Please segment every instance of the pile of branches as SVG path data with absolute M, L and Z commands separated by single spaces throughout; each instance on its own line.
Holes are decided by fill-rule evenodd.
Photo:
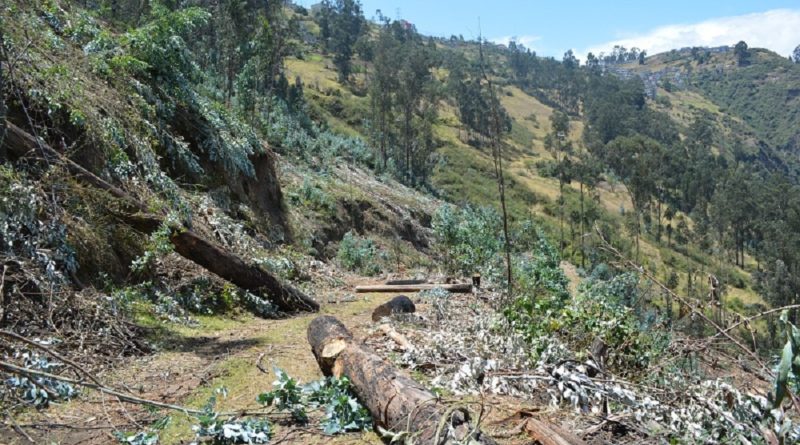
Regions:
M 402 356 L 397 357 L 398 343 L 387 336 L 373 335 L 368 342 L 390 360 L 393 356 L 400 365 L 428 375 L 430 386 L 456 394 L 494 394 L 511 396 L 573 410 L 574 429 L 587 437 L 602 430 L 625 431 L 628 439 L 661 444 L 665 440 L 677 440 L 683 443 L 791 443 L 800 439 L 800 425 L 790 412 L 775 407 L 773 397 L 765 391 L 743 392 L 730 379 L 706 378 L 698 371 L 668 365 L 678 356 L 697 350 L 698 342 L 675 336 L 669 350 L 690 348 L 665 357 L 651 369 L 664 365 L 669 371 L 644 373 L 634 381 L 616 376 L 604 367 L 600 351 L 572 351 L 569 345 L 555 337 L 546 338 L 547 347 L 540 354 L 532 355 L 530 345 L 510 326 L 505 318 L 485 302 L 493 297 L 486 295 L 470 299 L 441 292 L 432 297 L 423 297 L 421 302 L 430 304 L 431 310 L 421 316 L 394 316 L 391 321 L 393 331 L 406 338 L 413 347 L 404 347 Z M 725 346 L 705 344 L 707 354 Z

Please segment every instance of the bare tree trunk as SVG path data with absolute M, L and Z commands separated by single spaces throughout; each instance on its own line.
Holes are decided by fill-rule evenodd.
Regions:
M 581 268 L 585 270 L 585 226 L 584 228 L 585 220 L 584 197 L 584 184 L 582 181 L 580 184 L 580 205 L 581 209 L 580 234 L 581 261 Z
M 395 433 L 408 432 L 410 436 L 407 441 L 420 445 L 454 445 L 458 443 L 485 444 L 496 444 L 494 440 L 480 431 L 478 423 L 464 407 L 449 407 L 440 402 L 436 395 L 427 390 L 418 383 L 401 373 L 395 367 L 355 340 L 343 324 L 331 316 L 319 316 L 308 326 L 307 337 L 320 368 L 325 375 L 347 376 L 358 398 L 369 410 L 376 425 Z
M 482 77 L 486 81 L 492 102 L 491 112 L 492 116 L 490 127 L 490 141 L 492 145 L 492 151 L 495 170 L 497 180 L 503 220 L 504 245 L 505 249 L 508 299 L 511 299 L 513 292 L 513 267 L 511 257 L 511 248 L 508 225 L 508 215 L 506 203 L 504 175 L 502 164 L 502 150 L 500 136 L 502 128 L 499 111 L 497 109 L 500 103 L 496 95 L 493 84 L 485 69 L 483 55 L 483 42 L 481 39 L 479 48 L 480 54 L 480 65 Z
M 317 311 L 319 307 L 318 303 L 295 288 L 282 282 L 272 274 L 254 264 L 248 264 L 243 259 L 205 239 L 188 228 L 182 227 L 173 229 L 170 240 L 178 254 L 226 280 L 244 289 L 265 297 L 285 312 L 310 311 Z M 100 178 L 73 161 L 65 157 L 43 142 L 38 140 L 12 123 L 6 121 L 6 136 L 2 142 L 4 148 L 18 157 L 37 155 L 50 162 L 61 162 L 71 174 L 84 183 L 103 190 L 120 199 L 124 206 L 123 213 L 117 215 L 137 230 L 146 233 L 152 233 L 164 224 L 164 217 L 150 213 L 146 207 L 124 191 Z

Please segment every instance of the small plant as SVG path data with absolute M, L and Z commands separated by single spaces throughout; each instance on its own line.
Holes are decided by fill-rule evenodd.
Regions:
M 196 435 L 193 445 L 201 443 L 210 443 L 216 445 L 243 444 L 267 444 L 272 436 L 271 426 L 268 420 L 251 418 L 235 419 L 221 419 L 215 409 L 218 394 L 224 397 L 228 394 L 224 388 L 217 388 L 203 408 L 203 413 L 197 416 L 198 423 L 192 427 Z
M 352 392 L 349 380 L 345 377 L 339 378 L 329 377 L 302 386 L 282 370 L 274 367 L 277 379 L 273 384 L 275 390 L 258 395 L 257 401 L 263 405 L 274 406 L 281 411 L 291 412 L 293 420 L 301 424 L 309 423 L 306 408 L 321 409 L 326 413 L 320 425 L 326 435 L 333 435 L 346 432 L 368 430 L 372 425 L 372 420 L 367 409 L 359 403 Z
M 146 249 L 142 256 L 135 259 L 132 263 L 131 268 L 134 272 L 143 273 L 149 271 L 155 266 L 155 262 L 162 257 L 172 252 L 174 248 L 170 240 L 174 230 L 183 226 L 182 225 L 176 213 L 170 213 L 165 219 L 158 229 L 150 235 Z
M 349 380 L 345 377 L 339 378 L 329 377 L 310 384 L 304 389 L 309 393 L 309 401 L 325 408 L 325 418 L 322 422 L 324 434 L 333 435 L 343 432 L 365 430 L 371 427 L 372 421 L 367 409 L 360 404 L 352 394 Z
M 169 423 L 171 419 L 171 416 L 166 416 L 161 419 L 145 430 L 133 433 L 114 432 L 114 435 L 120 443 L 128 445 L 156 445 L 159 440 L 159 432 L 163 430 Z
M 304 424 L 308 422 L 308 417 L 304 406 L 302 402 L 302 388 L 297 381 L 280 369 L 276 367 L 273 368 L 277 378 L 273 383 L 274 390 L 260 394 L 257 398 L 258 402 L 266 406 L 275 406 L 278 410 L 290 412 L 294 420 L 299 423 Z
M 347 269 L 352 271 L 356 271 L 364 275 L 371 276 L 380 273 L 381 269 L 377 262 L 377 249 L 373 241 L 365 238 L 359 237 L 350 230 L 344 237 L 340 243 L 337 257 L 341 265 Z

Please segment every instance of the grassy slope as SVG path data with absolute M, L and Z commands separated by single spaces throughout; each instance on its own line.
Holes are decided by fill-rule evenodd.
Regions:
M 544 147 L 543 139 L 550 130 L 550 119 L 553 109 L 518 88 L 511 86 L 503 89 L 502 102 L 512 118 L 512 130 L 506 141 L 510 148 L 506 154 L 505 166 L 509 179 L 509 207 L 515 215 L 534 215 L 552 236 L 558 236 L 558 218 L 552 211 L 546 212 L 548 206 L 552 209 L 559 193 L 557 180 L 539 175 L 535 166 L 536 161 L 553 159 Z M 452 107 L 443 104 L 435 130 L 440 143 L 438 152 L 444 161 L 435 170 L 432 183 L 452 202 L 497 205 L 497 191 L 491 157 L 487 151 L 478 149 L 464 142 L 460 123 Z M 310 55 L 303 61 L 293 60 L 287 63 L 291 76 L 299 76 L 306 87 L 307 97 L 316 109 L 322 109 L 325 116 L 330 116 L 333 129 L 347 123 L 330 113 L 330 95 L 339 98 L 344 110 L 338 112 L 343 115 L 355 115 L 367 106 L 365 98 L 356 96 L 339 84 L 329 61 L 318 55 Z M 708 270 L 715 260 L 691 247 L 684 248 L 685 254 L 647 237 L 641 240 L 641 253 L 645 263 L 663 277 L 674 268 L 684 272 L 691 263 L 696 270 Z M 725 124 L 721 108 L 698 92 L 688 91 L 677 91 L 665 94 L 671 102 L 668 112 L 682 126 L 688 126 L 696 110 L 707 110 L 717 117 L 718 127 L 724 131 L 731 131 Z M 623 185 L 603 182 L 596 189 L 599 203 L 606 212 L 606 217 L 621 223 L 620 208 L 630 209 L 632 205 Z M 761 299 L 752 289 L 748 271 L 731 267 L 730 275 L 743 277 L 746 284 L 744 289 L 732 289 L 730 296 L 746 303 L 760 303 Z M 583 121 L 572 120 L 570 139 L 581 147 Z M 685 273 L 680 273 L 680 289 L 685 290 L 687 279 Z M 356 126 L 343 130 L 351 134 L 360 132 Z M 570 193 L 576 193 L 580 185 L 573 181 Z M 328 90 L 329 96 L 319 93 Z

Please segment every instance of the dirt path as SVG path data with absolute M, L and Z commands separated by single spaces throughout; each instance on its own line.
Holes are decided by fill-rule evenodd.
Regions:
M 307 314 L 282 320 L 248 319 L 215 331 L 178 329 L 165 340 L 164 350 L 152 356 L 133 359 L 112 374 L 103 376 L 103 380 L 118 388 L 126 388 L 138 397 L 197 408 L 202 407 L 216 387 L 226 387 L 229 396 L 219 401 L 216 409 L 223 411 L 258 408 L 255 399 L 258 394 L 271 389 L 274 378 L 272 367 L 277 366 L 303 383 L 320 378 L 321 374 L 306 340 L 306 328 L 313 318 L 321 314 L 338 316 L 357 336 L 362 336 L 371 323 L 370 316 L 373 308 L 392 297 L 386 294 L 369 294 L 347 303 L 323 304 L 320 314 Z M 182 413 L 150 412 L 141 406 L 122 403 L 94 392 L 85 392 L 77 400 L 30 415 L 19 422 L 35 432 L 31 435 L 36 443 L 87 444 L 117 443 L 112 431 L 136 431 L 165 414 L 173 416 L 169 426 L 162 432 L 160 444 L 189 443 L 193 436 L 190 417 Z M 374 433 L 354 434 L 334 439 L 307 433 L 291 443 L 381 443 Z M 27 443 L 21 437 L 3 432 L 0 436 L 0 443 Z M 270 373 L 266 375 L 255 366 L 257 362 Z M 56 424 L 58 428 L 44 428 L 44 424 Z

